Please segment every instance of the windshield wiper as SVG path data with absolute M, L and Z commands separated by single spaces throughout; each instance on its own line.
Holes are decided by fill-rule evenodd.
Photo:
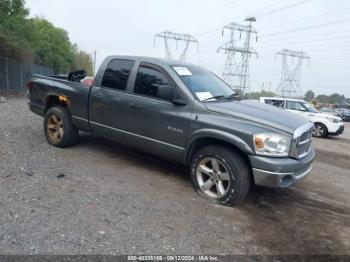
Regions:
M 223 95 L 216 95 L 218 96 L 213 96 L 205 99 L 203 100 L 200 101 L 203 102 L 213 99 L 228 98 L 227 96 Z
M 237 99 L 239 99 L 239 95 L 238 93 L 234 93 L 230 95 L 229 96 L 221 95 L 214 96 L 207 98 L 203 100 L 200 101 L 204 102 L 212 99 L 221 99 L 219 98 L 227 99 L 231 99 L 229 100 L 234 99 L 232 100 Z

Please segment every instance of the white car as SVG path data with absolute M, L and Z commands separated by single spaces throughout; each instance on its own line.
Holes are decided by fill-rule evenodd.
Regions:
M 313 134 L 316 137 L 325 137 L 329 135 L 339 135 L 343 133 L 344 129 L 344 125 L 342 119 L 336 116 L 321 113 L 312 106 L 312 105 L 305 101 L 301 100 L 287 98 L 269 97 L 261 97 L 260 102 L 278 107 L 289 111 L 297 114 L 308 119 L 314 123 L 314 127 Z

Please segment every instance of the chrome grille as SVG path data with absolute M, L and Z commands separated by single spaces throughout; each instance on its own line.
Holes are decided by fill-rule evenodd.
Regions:
M 298 156 L 300 159 L 303 155 L 308 153 L 311 145 L 312 133 L 312 129 L 308 131 L 303 133 L 301 137 L 299 138 L 299 142 L 297 148 Z
M 309 152 L 311 147 L 312 137 L 313 124 L 310 123 L 297 129 L 294 134 L 293 139 L 291 151 L 291 156 L 298 159 L 305 157 Z

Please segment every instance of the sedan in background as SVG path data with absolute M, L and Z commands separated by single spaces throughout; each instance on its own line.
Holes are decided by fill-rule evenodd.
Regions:
M 338 111 L 334 109 L 325 107 L 326 108 L 322 108 L 320 111 L 320 113 L 331 115 L 340 117 L 340 115 Z
M 348 109 L 340 108 L 338 109 L 337 110 L 337 111 L 342 119 L 344 120 L 342 121 L 350 121 L 350 110 Z

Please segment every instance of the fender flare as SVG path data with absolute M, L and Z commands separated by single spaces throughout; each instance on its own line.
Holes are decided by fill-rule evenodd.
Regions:
M 189 155 L 192 153 L 191 150 L 193 146 L 196 142 L 197 141 L 202 138 L 216 139 L 230 144 L 236 147 L 241 150 L 244 154 L 250 155 L 254 154 L 254 150 L 243 140 L 239 137 L 233 134 L 224 131 L 213 129 L 201 129 L 193 133 L 188 142 L 184 156 L 184 161 L 187 162 L 189 161 Z
M 46 108 L 50 99 L 50 97 L 55 97 L 59 100 L 60 104 L 61 104 L 67 107 L 69 111 L 70 107 L 70 105 L 69 101 L 70 97 L 66 95 L 61 94 L 57 92 L 47 92 L 49 93 L 45 94 L 43 101 L 44 103 L 44 107 Z

